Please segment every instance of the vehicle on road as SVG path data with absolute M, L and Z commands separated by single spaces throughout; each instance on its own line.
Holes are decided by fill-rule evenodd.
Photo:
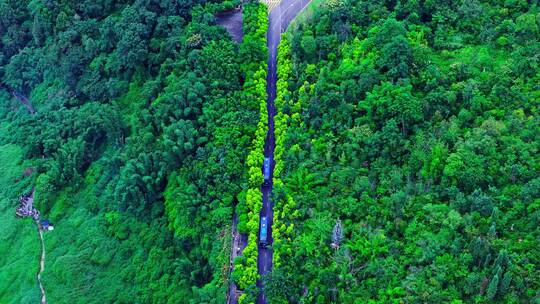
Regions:
M 270 180 L 271 167 L 271 163 L 270 158 L 266 157 L 268 158 L 264 158 L 263 167 L 263 175 L 265 184 L 267 184 Z
M 259 241 L 259 245 L 263 247 L 266 247 L 268 244 L 268 227 L 267 218 L 266 216 L 262 216 L 260 219 Z

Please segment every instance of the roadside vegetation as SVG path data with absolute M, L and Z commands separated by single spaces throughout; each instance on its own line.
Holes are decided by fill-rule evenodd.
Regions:
M 283 156 L 285 152 L 285 143 L 287 132 L 288 124 L 300 123 L 300 117 L 298 112 L 301 108 L 299 104 L 293 104 L 290 98 L 288 83 L 292 76 L 292 65 L 290 49 L 290 44 L 285 35 L 283 36 L 278 49 L 277 67 L 278 81 L 277 79 L 275 105 L 276 109 L 275 122 L 275 136 L 276 144 L 274 154 L 275 165 L 273 183 L 274 187 L 273 192 L 273 196 L 275 204 L 274 209 L 274 221 L 272 229 L 273 246 L 273 262 L 274 268 L 278 269 L 282 263 L 286 263 L 286 261 L 281 261 L 281 254 L 284 249 L 284 242 L 290 242 L 294 226 L 294 222 L 298 214 L 293 196 L 287 194 L 284 183 L 281 177 L 283 170 L 285 166 Z M 291 112 L 286 110 L 291 108 Z
M 267 14 L 267 7 L 263 4 L 254 2 L 244 5 L 244 39 L 240 48 L 241 56 L 245 59 L 242 64 L 242 70 L 246 76 L 243 88 L 243 99 L 257 106 L 259 115 L 254 138 L 250 146 L 246 161 L 247 169 L 247 188 L 240 193 L 237 208 L 239 217 L 238 228 L 239 232 L 248 235 L 247 245 L 244 249 L 242 255 L 237 257 L 234 263 L 234 269 L 233 276 L 239 288 L 245 292 L 239 299 L 239 303 L 253 303 L 257 292 L 256 282 L 259 277 L 257 270 L 259 215 L 262 205 L 262 193 L 260 187 L 263 181 L 262 168 L 264 157 L 264 150 L 265 140 L 268 130 L 268 115 L 266 103 L 267 98 L 266 87 L 267 65 L 268 52 L 266 44 L 266 32 L 268 27 Z

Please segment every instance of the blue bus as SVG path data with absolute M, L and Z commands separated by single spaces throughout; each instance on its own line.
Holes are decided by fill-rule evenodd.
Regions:
M 260 220 L 260 221 L 259 242 L 260 246 L 266 247 L 268 243 L 267 237 L 268 231 L 268 225 L 267 218 L 266 216 L 262 216 Z
M 263 167 L 263 172 L 264 182 L 267 183 L 269 182 L 271 173 L 271 163 L 270 158 L 264 158 Z

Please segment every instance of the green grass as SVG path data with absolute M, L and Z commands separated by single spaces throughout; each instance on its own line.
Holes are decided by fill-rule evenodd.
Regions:
M 437 66 L 442 67 L 445 72 L 453 66 L 457 64 L 462 64 L 467 65 L 471 68 L 476 67 L 482 67 L 482 70 L 476 68 L 476 72 L 487 74 L 491 71 L 498 71 L 508 64 L 509 54 L 503 50 L 493 48 L 486 46 L 479 46 L 469 45 L 457 50 L 449 51 L 445 50 L 439 53 L 432 53 L 430 58 Z
M 97 303 L 103 299 L 114 299 L 124 286 L 113 280 L 121 271 L 122 262 L 108 266 L 116 252 L 102 224 L 103 215 L 90 213 L 85 206 L 94 202 L 88 186 L 93 186 L 93 178 L 86 178 L 84 187 L 75 191 L 65 188 L 56 198 L 50 214 L 42 214 L 43 218 L 51 219 L 56 230 L 44 234 L 46 250 L 46 262 L 43 280 L 48 300 L 52 303 Z M 0 303 L 39 303 L 40 293 L 36 277 L 39 265 L 40 245 L 35 225 L 31 219 L 19 219 L 15 217 L 15 209 L 18 203 L 17 198 L 24 188 L 17 186 L 24 170 L 28 166 L 23 161 L 20 147 L 13 145 L 0 146 L 0 191 L 2 195 L 0 203 Z M 104 289 L 109 294 L 104 296 Z
M 47 251 L 47 259 L 46 270 L 43 276 L 48 299 L 53 303 L 99 303 L 106 299 L 113 299 L 126 287 L 120 279 L 115 279 L 122 271 L 121 266 L 126 261 L 115 261 L 118 263 L 111 263 L 116 253 L 117 242 L 108 236 L 106 229 L 103 224 L 104 214 L 92 212 L 92 205 L 95 204 L 96 198 L 91 190 L 94 186 L 94 175 L 95 171 L 92 166 L 88 171 L 83 185 L 79 189 L 65 188 L 57 195 L 50 213 L 44 216 L 50 219 L 56 230 L 45 233 L 44 238 Z
M 99 160 L 87 170 L 84 180 L 79 187 L 65 188 L 55 195 L 49 212 L 42 213 L 42 217 L 50 220 L 55 227 L 54 231 L 44 233 L 46 252 L 46 263 L 42 279 L 48 301 L 55 304 L 94 303 L 135 303 L 139 302 L 180 303 L 189 296 L 190 286 L 176 273 L 174 263 L 178 263 L 180 243 L 175 246 L 171 243 L 172 239 L 163 219 L 158 217 L 147 222 L 109 210 L 116 210 L 116 201 L 95 197 L 96 179 L 101 173 Z M 0 146 L 0 184 L 2 192 L 0 210 L 0 304 L 39 303 L 40 293 L 36 278 L 39 263 L 40 245 L 35 225 L 30 219 L 17 219 L 14 214 L 18 195 L 31 186 L 32 178 L 26 178 L 24 182 L 18 181 L 28 164 L 22 161 L 22 149 L 13 145 Z
M 38 267 L 40 251 L 40 246 L 37 232 L 34 224 L 31 219 L 16 219 L 14 215 L 14 208 L 11 207 L 6 200 L 2 200 L 0 210 L 0 226 L 2 227 L 0 235 L 0 303 L 39 303 L 39 289 L 36 278 Z
M 17 191 L 18 187 L 14 187 L 21 176 L 25 167 L 22 158 L 22 150 L 17 145 L 2 145 L 0 151 L 0 231 L 0 303 L 39 303 L 39 289 L 36 278 L 40 248 L 38 236 L 35 226 L 31 219 L 16 219 L 15 214 L 15 209 L 17 205 Z

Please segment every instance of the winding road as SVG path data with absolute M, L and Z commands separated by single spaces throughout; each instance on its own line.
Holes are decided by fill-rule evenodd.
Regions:
M 260 187 L 263 195 L 263 204 L 260 213 L 260 217 L 267 216 L 269 229 L 268 235 L 271 245 L 272 241 L 273 203 L 270 199 L 273 186 L 274 154 L 275 145 L 274 126 L 274 118 L 276 111 L 274 101 L 276 97 L 277 67 L 277 49 L 281 39 L 281 35 L 287 28 L 290 23 L 297 15 L 311 0 L 283 0 L 278 5 L 273 7 L 269 14 L 269 25 L 267 35 L 267 45 L 269 52 L 267 82 L 267 92 L 268 96 L 267 100 L 268 118 L 268 132 L 265 143 L 264 152 L 265 157 L 271 158 L 271 174 L 269 183 Z M 263 275 L 271 271 L 272 267 L 273 252 L 270 247 L 265 247 L 259 246 L 257 263 L 259 275 Z M 263 291 L 262 292 L 263 285 L 262 281 L 258 281 L 257 286 L 262 289 L 257 299 L 257 303 L 262 304 L 266 304 L 267 300 Z

